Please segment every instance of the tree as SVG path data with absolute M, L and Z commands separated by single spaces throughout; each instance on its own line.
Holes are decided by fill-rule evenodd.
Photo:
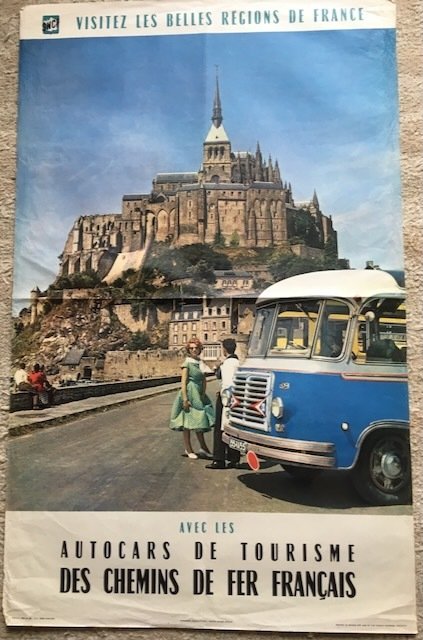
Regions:
M 142 331 L 138 331 L 132 335 L 127 345 L 127 349 L 131 351 L 146 350 L 151 344 L 150 337 L 146 332 Z
M 213 267 L 209 264 L 202 258 L 198 263 L 188 267 L 186 272 L 187 276 L 195 280 L 201 281 L 205 281 L 211 283 L 215 283 L 216 279 L 214 275 Z
M 214 239 L 214 243 L 213 244 L 218 247 L 224 247 L 225 245 L 225 239 L 221 233 L 222 232 L 216 232 Z
M 76 273 L 58 277 L 51 288 L 54 289 L 94 288 L 100 284 L 100 277 L 95 271 L 89 270 L 88 272 Z
M 327 268 L 322 259 L 306 257 L 300 257 L 293 254 L 282 254 L 274 258 L 269 265 L 269 269 L 275 281 L 287 278 L 296 275 L 313 271 L 320 271 Z
M 236 230 L 231 234 L 230 245 L 232 247 L 238 247 L 240 241 L 238 233 Z
M 324 251 L 324 261 L 327 268 L 339 268 L 337 245 L 335 238 L 332 234 L 328 239 L 325 244 Z

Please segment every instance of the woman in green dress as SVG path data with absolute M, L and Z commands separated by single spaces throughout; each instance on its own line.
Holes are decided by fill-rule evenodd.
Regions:
M 212 429 L 215 421 L 215 411 L 210 399 L 206 394 L 206 377 L 200 366 L 200 356 L 202 349 L 202 343 L 197 339 L 192 339 L 187 346 L 188 356 L 182 365 L 181 388 L 173 404 L 170 419 L 170 429 L 183 432 L 185 452 L 190 459 L 201 457 L 211 458 L 212 455 L 205 441 L 204 433 Z M 200 450 L 197 455 L 193 450 L 191 442 L 191 432 L 195 432 L 200 446 Z

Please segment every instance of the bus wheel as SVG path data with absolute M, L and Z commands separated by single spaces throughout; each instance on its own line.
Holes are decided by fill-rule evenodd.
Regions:
M 320 469 L 309 468 L 286 464 L 281 464 L 282 468 L 294 478 L 306 482 L 310 482 L 314 480 L 321 473 Z
M 411 480 L 409 442 L 407 434 L 398 432 L 384 432 L 370 438 L 363 446 L 352 476 L 354 485 L 357 491 L 366 502 L 376 505 L 392 505 L 409 503 L 411 499 Z

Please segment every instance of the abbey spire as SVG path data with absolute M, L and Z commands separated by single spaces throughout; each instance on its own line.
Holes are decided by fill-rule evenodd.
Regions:
M 208 182 L 218 183 L 225 182 L 231 182 L 232 176 L 231 153 L 231 144 L 222 123 L 223 120 L 218 77 L 216 73 L 216 81 L 215 92 L 212 111 L 212 124 L 203 145 L 203 160 L 202 169 L 203 181 Z
M 213 107 L 212 119 L 213 125 L 218 129 L 221 125 L 223 120 L 219 88 L 219 84 L 217 70 L 216 72 L 216 83 L 214 100 Z

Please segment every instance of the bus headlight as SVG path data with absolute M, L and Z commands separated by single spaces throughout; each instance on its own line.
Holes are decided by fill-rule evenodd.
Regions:
M 272 415 L 276 418 L 278 418 L 282 417 L 283 413 L 283 404 L 282 399 L 278 397 L 274 397 L 272 400 L 271 405 L 271 411 Z
M 224 407 L 228 407 L 230 403 L 230 399 L 231 395 L 230 391 L 227 389 L 226 389 L 222 391 L 221 396 L 222 404 Z

